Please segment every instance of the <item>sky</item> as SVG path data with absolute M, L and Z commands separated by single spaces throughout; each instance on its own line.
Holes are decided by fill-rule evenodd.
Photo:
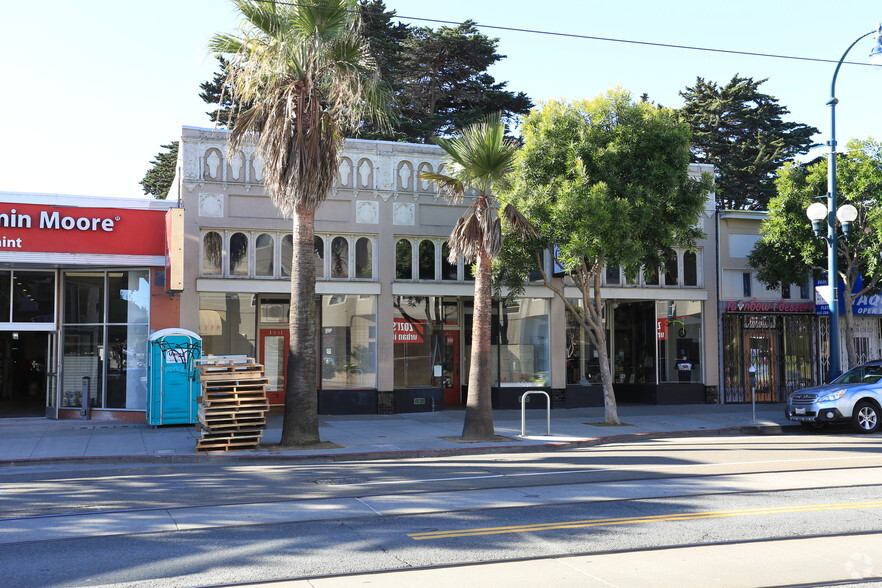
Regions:
M 144 197 L 139 182 L 162 146 L 180 137 L 181 126 L 213 127 L 205 112 L 210 108 L 198 96 L 200 83 L 212 79 L 218 62 L 206 50 L 208 39 L 216 32 L 234 32 L 239 23 L 230 0 L 41 0 L 37 2 L 7 1 L 0 29 L 3 79 L 0 113 L 0 191 L 99 196 Z M 559 0 L 542 5 L 524 0 L 385 0 L 400 16 L 460 22 L 469 18 L 481 24 L 601 37 L 833 60 L 828 63 L 736 55 L 490 29 L 482 31 L 499 39 L 499 53 L 508 56 L 489 71 L 499 81 L 507 81 L 509 90 L 526 92 L 534 101 L 592 98 L 617 85 L 666 106 L 681 107 L 679 92 L 700 77 L 723 84 L 736 75 L 769 80 L 760 87 L 791 111 L 786 119 L 818 127 L 817 143 L 829 141 L 829 97 L 835 62 L 855 39 L 876 27 L 882 17 L 879 0 L 805 1 L 799 3 L 747 0 L 739 2 L 631 0 L 627 1 Z M 882 137 L 879 96 L 882 92 L 882 67 L 844 65 L 837 80 L 837 138 L 841 150 L 850 138 Z M 847 61 L 864 62 L 874 43 L 869 36 L 851 50 Z M 402 19 L 412 25 L 438 27 L 439 23 Z M 810 156 L 822 155 L 827 147 L 818 147 Z

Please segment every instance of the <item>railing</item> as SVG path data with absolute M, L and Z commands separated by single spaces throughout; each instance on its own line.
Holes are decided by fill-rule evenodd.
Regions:
M 546 400 L 547 422 L 547 429 L 546 436 L 551 436 L 550 427 L 550 417 L 551 403 L 549 394 L 546 392 L 538 390 L 534 390 L 532 391 L 528 391 L 523 394 L 520 399 L 521 407 L 521 437 L 525 437 L 526 419 L 526 413 L 525 413 L 527 397 L 532 394 L 541 394 L 545 396 Z

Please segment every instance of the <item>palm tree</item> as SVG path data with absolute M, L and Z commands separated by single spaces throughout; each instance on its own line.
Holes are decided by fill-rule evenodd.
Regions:
M 518 147 L 516 143 L 505 138 L 505 126 L 497 114 L 465 128 L 460 137 L 434 140 L 446 153 L 445 173 L 420 173 L 421 178 L 436 182 L 441 193 L 457 201 L 463 200 L 467 190 L 474 191 L 474 198 L 456 224 L 449 238 L 449 261 L 454 262 L 461 255 L 466 263 L 476 264 L 471 357 L 467 401 L 462 437 L 466 440 L 488 440 L 494 438 L 494 432 L 491 402 L 490 361 L 492 294 L 492 261 L 500 251 L 502 236 L 499 218 L 497 214 L 498 203 L 493 193 L 494 185 L 504 178 L 511 170 Z M 513 206 L 505 206 L 501 211 L 514 228 L 527 232 L 530 227 Z
M 253 144 L 264 163 L 264 184 L 275 205 L 293 220 L 293 248 L 291 282 L 290 346 L 288 354 L 282 445 L 307 445 L 319 442 L 317 410 L 314 224 L 316 208 L 324 201 L 333 182 L 344 143 L 344 132 L 367 118 L 377 118 L 382 125 L 388 121 L 384 108 L 390 102 L 380 83 L 375 65 L 361 32 L 356 0 L 310 0 L 308 4 L 284 3 L 273 0 L 232 0 L 243 19 L 238 35 L 216 34 L 208 45 L 215 54 L 231 56 L 226 81 L 231 89 L 233 103 L 250 105 L 238 114 L 229 142 L 230 152 L 237 152 L 246 144 Z

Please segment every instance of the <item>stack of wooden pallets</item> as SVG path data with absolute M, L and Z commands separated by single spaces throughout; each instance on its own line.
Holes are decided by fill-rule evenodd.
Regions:
M 259 444 L 266 424 L 266 413 L 269 409 L 266 394 L 267 381 L 261 364 L 256 364 L 253 358 L 206 358 L 194 360 L 201 383 L 201 395 L 198 399 L 198 428 L 202 435 L 197 441 L 196 451 L 224 451 L 256 448 Z

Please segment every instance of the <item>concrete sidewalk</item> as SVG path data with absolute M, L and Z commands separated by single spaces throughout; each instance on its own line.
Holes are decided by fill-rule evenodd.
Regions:
M 0 465 L 35 465 L 60 460 L 196 461 L 253 459 L 257 457 L 309 461 L 359 460 L 548 450 L 671 436 L 698 436 L 724 434 L 777 434 L 796 426 L 784 418 L 782 404 L 756 406 L 756 421 L 749 405 L 619 406 L 620 426 L 603 426 L 603 408 L 561 409 L 551 411 L 551 435 L 546 436 L 546 411 L 528 410 L 526 416 L 526 435 L 521 437 L 521 413 L 517 411 L 494 411 L 495 434 L 505 438 L 496 442 L 465 443 L 455 440 L 461 433 L 464 413 L 460 410 L 392 415 L 320 416 L 320 433 L 322 441 L 335 446 L 316 449 L 278 451 L 269 446 L 280 442 L 282 417 L 270 415 L 260 450 L 197 453 L 195 449 L 199 434 L 194 426 L 164 426 L 154 429 L 146 425 L 85 420 L 55 421 L 43 418 L 0 418 Z

